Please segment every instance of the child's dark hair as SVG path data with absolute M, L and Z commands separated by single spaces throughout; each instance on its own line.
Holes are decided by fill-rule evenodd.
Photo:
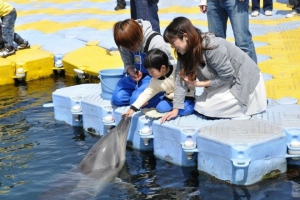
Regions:
M 167 54 L 161 50 L 156 48 L 154 49 L 150 49 L 152 50 L 148 51 L 144 61 L 144 66 L 146 69 L 155 68 L 155 69 L 160 70 L 162 65 L 169 66 L 169 61 Z

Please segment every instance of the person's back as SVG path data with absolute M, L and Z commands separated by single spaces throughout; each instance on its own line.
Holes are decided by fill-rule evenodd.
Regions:
M 208 47 L 213 47 L 218 46 L 225 47 L 224 52 L 226 49 L 226 56 L 230 59 L 232 63 L 240 63 L 240 65 L 244 65 L 245 64 L 250 65 L 254 67 L 257 67 L 257 64 L 239 48 L 236 45 L 229 41 L 221 37 L 216 36 L 214 33 L 208 33 L 205 35 L 209 38 L 209 42 Z M 205 52 L 208 52 L 213 50 L 214 49 L 210 50 L 205 50 Z
M 207 67 L 214 66 L 209 69 L 216 71 L 214 63 L 222 63 L 222 67 L 216 70 L 222 70 L 227 67 L 232 66 L 236 75 L 239 79 L 233 80 L 235 83 L 232 87 L 231 92 L 235 94 L 241 98 L 238 99 L 242 102 L 245 102 L 247 98 L 247 94 L 249 94 L 248 90 L 253 91 L 260 77 L 259 76 L 260 71 L 256 63 L 239 48 L 232 43 L 220 37 L 216 37 L 211 33 L 206 35 L 209 39 L 208 47 L 216 47 L 209 50 L 204 50 L 204 56 L 206 57 Z M 224 70 L 222 79 L 225 80 L 226 78 L 226 70 Z M 224 62 L 224 57 L 231 63 Z M 214 81 L 211 81 L 212 85 L 214 84 Z M 204 43 L 205 46 L 205 40 Z M 227 76 L 230 77 L 230 75 Z

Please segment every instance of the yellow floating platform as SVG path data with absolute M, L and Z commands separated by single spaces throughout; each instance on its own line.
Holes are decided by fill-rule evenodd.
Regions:
M 83 2 L 78 0 L 68 0 L 64 1 L 52 0 L 39 0 L 35 1 L 13 0 L 14 4 L 18 13 L 18 20 L 14 31 L 18 32 L 32 44 L 40 45 L 44 49 L 52 53 L 33 47 L 29 49 L 16 52 L 16 55 L 10 56 L 4 59 L 0 57 L 0 85 L 10 84 L 14 83 L 14 79 L 25 73 L 26 82 L 28 81 L 52 75 L 53 71 L 65 71 L 64 75 L 73 77 L 77 75 L 74 70 L 79 69 L 87 76 L 98 76 L 99 71 L 103 69 L 119 68 L 123 68 L 123 63 L 118 51 L 110 52 L 112 51 L 106 50 L 113 46 L 113 40 L 106 40 L 113 37 L 112 31 L 112 27 L 115 22 L 130 17 L 130 9 L 125 9 L 117 12 L 113 10 L 115 2 L 104 0 L 92 0 Z M 253 35 L 253 41 L 256 43 L 264 43 L 256 47 L 257 56 L 262 55 L 269 58 L 260 60 L 258 65 L 263 73 L 271 74 L 275 80 L 266 83 L 266 87 L 267 97 L 276 99 L 286 96 L 291 95 L 300 101 L 300 98 L 297 92 L 299 86 L 294 84 L 300 82 L 300 56 L 299 58 L 300 46 L 299 42 L 300 38 L 299 14 L 292 18 L 287 18 L 283 16 L 293 10 L 284 2 L 277 2 L 273 1 L 273 16 L 268 17 L 261 15 L 255 18 L 250 17 L 248 22 L 252 25 L 250 29 Z M 198 3 L 192 1 L 187 3 L 183 1 L 170 3 L 167 1 L 160 1 L 159 8 L 160 28 L 165 28 L 171 21 L 175 17 L 183 14 L 192 20 L 193 24 L 201 29 L 208 26 L 206 15 L 200 13 Z M 55 52 L 61 52 L 62 56 L 59 61 L 64 65 L 60 68 L 54 66 Z M 68 37 L 72 43 L 70 43 L 70 48 L 65 48 L 55 41 L 61 41 Z M 227 40 L 234 43 L 234 37 L 228 33 Z M 46 7 L 42 6 L 45 3 L 50 5 Z M 83 41 L 89 41 L 85 46 Z M 99 47 L 99 40 L 103 43 Z M 109 48 L 101 48 L 107 45 Z M 30 5 L 30 9 L 26 8 Z
M 40 49 L 40 46 L 36 45 L 28 49 L 18 51 L 13 55 L 6 58 L 0 58 L 0 85 L 10 84 L 14 83 L 14 78 L 24 78 L 25 81 L 29 81 L 47 77 L 51 76 L 53 73 L 52 69 L 53 65 L 53 59 L 54 55 L 46 51 Z M 20 75 L 24 72 L 24 77 Z M 16 72 L 18 73 L 16 77 Z M 19 77 L 18 75 L 19 71 Z
M 121 68 L 124 66 L 119 53 L 116 51 L 112 52 L 98 46 L 99 41 L 90 41 L 85 46 L 65 55 L 63 59 L 63 64 L 65 71 L 66 76 L 77 76 L 73 69 L 78 69 L 82 70 L 86 74 L 92 75 L 94 76 L 98 76 L 98 72 L 103 69 L 117 68 Z
M 15 62 L 0 57 L 0 85 L 12 84 L 14 83 L 14 79 L 12 78 L 15 74 Z

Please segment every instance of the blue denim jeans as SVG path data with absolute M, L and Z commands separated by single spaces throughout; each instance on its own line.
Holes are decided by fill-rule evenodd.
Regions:
M 117 106 L 127 106 L 133 104 L 139 96 L 148 86 L 151 79 L 150 75 L 146 75 L 143 79 L 141 79 L 138 83 L 135 81 L 129 76 L 124 77 L 118 82 L 116 87 L 113 93 L 111 100 L 112 105 Z M 157 94 L 149 100 L 147 105 L 143 106 L 146 108 L 156 107 L 160 100 L 160 96 L 162 96 L 163 92 Z
M 25 42 L 23 38 L 19 35 L 16 33 L 14 33 L 14 27 L 17 16 L 17 13 L 15 9 L 13 9 L 8 15 L 1 17 L 2 22 L 0 30 L 0 47 L 4 42 L 4 46 L 7 47 L 11 47 L 13 46 L 13 42 L 15 42 L 18 44 L 22 44 Z M 1 29 L 2 27 L 2 31 Z
M 4 42 L 2 35 L 2 24 L 0 24 L 0 50 L 5 47 Z
M 194 108 L 195 102 L 196 101 L 192 100 L 185 99 L 184 104 L 184 109 L 179 109 L 178 115 L 183 116 L 191 114 L 194 112 Z M 173 108 L 173 103 L 167 100 L 162 99 L 157 105 L 156 107 L 157 111 L 161 113 L 165 113 L 171 111 Z
M 141 19 L 149 21 L 151 23 L 153 30 L 159 33 L 160 33 L 159 19 L 158 14 L 158 9 L 157 2 L 158 4 L 159 0 L 130 0 L 130 6 L 131 18 L 134 19 Z
M 2 23 L 2 36 L 4 43 L 5 47 L 11 47 L 13 46 L 14 32 L 14 26 L 17 15 L 16 11 L 14 8 L 8 15 L 1 17 Z
M 263 11 L 272 11 L 273 9 L 273 0 L 263 0 Z M 252 11 L 260 11 L 260 0 L 252 0 Z
M 253 61 L 257 63 L 257 58 L 253 41 L 252 40 L 252 35 L 249 29 L 249 15 L 248 11 L 249 7 L 249 0 L 240 1 L 238 0 L 207 0 L 207 11 L 208 27 L 209 31 L 215 33 L 219 37 L 226 38 L 227 25 L 228 17 L 230 21 L 232 26 L 232 27 L 235 40 L 235 44 L 252 58 Z

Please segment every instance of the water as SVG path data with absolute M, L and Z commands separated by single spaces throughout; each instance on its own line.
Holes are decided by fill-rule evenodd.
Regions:
M 104 185 L 94 180 L 88 180 L 72 171 L 80 162 L 88 151 L 99 138 L 89 135 L 80 128 L 71 127 L 63 122 L 54 120 L 53 108 L 43 108 L 43 104 L 52 102 L 52 92 L 59 88 L 74 85 L 74 80 L 61 77 L 56 77 L 30 82 L 25 84 L 0 86 L 0 200 L 49 199 L 122 199 L 192 199 L 226 199 L 268 199 L 272 200 L 277 199 L 283 200 L 288 199 L 300 199 L 300 168 L 289 166 L 288 172 L 283 174 L 278 177 L 249 186 L 233 186 L 222 181 L 217 180 L 207 174 L 198 172 L 196 167 L 183 168 L 155 158 L 152 152 L 144 152 L 128 149 L 126 153 L 126 162 L 118 177 L 118 182 Z M 75 191 L 81 190 L 84 196 L 69 197 Z M 59 197 L 53 197 L 59 193 Z

